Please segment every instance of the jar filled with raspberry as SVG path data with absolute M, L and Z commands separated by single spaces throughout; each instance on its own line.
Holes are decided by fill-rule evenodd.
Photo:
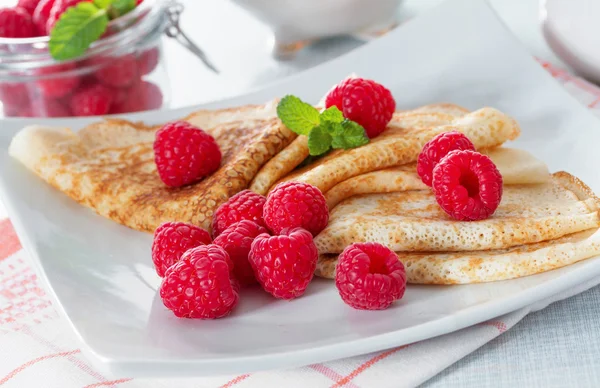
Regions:
M 71 0 L 19 0 L 17 7 L 0 9 L 0 97 L 5 117 L 62 117 L 118 114 L 162 108 L 168 103 L 169 85 L 162 57 L 161 38 L 171 22 L 167 10 L 170 4 L 159 0 L 133 0 L 131 8 L 121 15 L 108 17 L 112 9 L 103 10 L 95 7 L 110 6 L 111 1 Z M 57 26 L 71 11 L 78 12 L 80 7 L 82 15 L 86 15 L 101 28 L 90 32 L 98 34 L 94 39 L 87 30 L 66 36 L 55 35 Z M 82 50 L 77 45 L 86 39 L 90 40 Z M 97 15 L 106 16 L 105 24 Z M 84 28 L 75 24 L 72 28 Z M 88 3 L 81 8 L 79 3 Z M 78 49 L 82 52 L 68 52 Z

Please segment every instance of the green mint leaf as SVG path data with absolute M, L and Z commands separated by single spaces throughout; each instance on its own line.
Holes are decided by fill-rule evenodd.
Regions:
M 325 110 L 320 114 L 320 117 L 321 121 L 327 121 L 335 123 L 342 123 L 344 119 L 343 113 L 335 106 L 331 106 Z
M 103 9 L 108 9 L 109 7 L 113 2 L 113 0 L 94 0 L 93 2 L 98 8 Z
M 336 130 L 333 135 L 331 144 L 334 149 L 349 149 L 358 147 L 366 144 L 370 141 L 365 132 L 364 128 L 357 123 L 349 120 L 344 120 L 340 125 L 342 131 Z
M 109 20 L 106 9 L 101 9 L 92 3 L 86 2 L 81 2 L 75 6 L 67 9 L 61 16 L 50 33 L 49 50 L 52 57 L 57 60 L 65 60 L 74 58 L 83 55 L 88 47 L 95 41 L 105 32 Z
M 327 124 L 322 124 L 313 128 L 310 132 L 308 136 L 308 142 L 309 154 L 314 156 L 323 154 L 329 150 L 331 146 L 332 138 L 327 128 Z
M 109 15 L 111 19 L 114 19 L 124 15 L 136 8 L 136 0 L 112 0 L 111 5 L 109 9 Z
M 300 135 L 309 135 L 312 129 L 320 124 L 319 111 L 311 105 L 304 102 L 297 97 L 292 95 L 288 95 L 282 98 L 277 107 L 277 113 L 284 125 L 292 131 Z

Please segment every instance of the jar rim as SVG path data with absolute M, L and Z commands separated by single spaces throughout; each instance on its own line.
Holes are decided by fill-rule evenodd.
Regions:
M 105 52 L 141 36 L 150 34 L 157 28 L 166 23 L 166 15 L 164 11 L 166 7 L 165 0 L 145 0 L 132 11 L 110 22 L 107 28 L 109 35 L 93 43 L 82 56 L 64 61 L 58 61 L 52 58 L 48 50 L 49 36 L 29 38 L 0 38 L 0 47 L 11 47 L 6 51 L 0 50 L 0 71 L 9 70 L 26 70 L 32 68 L 68 63 L 78 61 Z

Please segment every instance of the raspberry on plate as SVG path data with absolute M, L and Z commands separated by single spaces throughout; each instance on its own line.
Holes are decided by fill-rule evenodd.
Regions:
M 81 81 L 80 76 L 70 73 L 76 69 L 76 65 L 73 63 L 64 63 L 60 64 L 42 68 L 37 71 L 38 76 L 43 78 L 36 82 L 36 85 L 43 96 L 50 98 L 62 98 L 72 93 L 79 85 Z
M 243 220 L 231 225 L 215 238 L 213 243 L 222 247 L 229 255 L 234 265 L 234 274 L 243 287 L 258 283 L 248 259 L 252 243 L 256 236 L 267 232 L 266 228 L 252 221 L 247 220 Z
M 356 309 L 369 310 L 380 310 L 388 308 L 393 302 L 402 298 L 406 287 L 406 276 L 404 266 L 393 251 L 381 244 L 372 242 L 365 243 L 355 243 L 347 247 L 339 257 L 335 277 L 335 283 L 341 297 L 345 303 Z
M 113 98 L 110 89 L 97 83 L 96 85 L 87 86 L 80 89 L 70 98 L 70 105 L 71 111 L 74 116 L 83 116 L 104 115 L 109 112 Z
M 178 121 L 164 125 L 156 134 L 154 145 L 155 161 L 160 178 L 167 185 L 173 187 L 179 187 L 196 181 L 214 172 L 219 168 L 221 161 L 221 153 L 219 147 L 214 138 L 202 130 L 185 121 Z
M 113 58 L 107 58 L 102 65 L 95 73 L 96 78 L 102 83 L 113 88 L 125 88 L 130 86 L 138 80 L 140 76 L 137 60 L 134 54 L 130 54 L 119 57 Z
M 456 150 L 470 150 L 475 151 L 475 147 L 467 136 L 457 131 L 450 131 L 438 135 L 424 145 L 418 157 L 417 168 L 417 172 L 423 183 L 431 187 L 433 170 L 439 161 L 450 152 Z
M 41 0 L 38 4 L 35 9 L 32 17 L 36 30 L 36 35 L 41 36 L 48 35 L 46 28 L 49 17 L 53 6 L 56 0 Z
M 31 15 L 32 16 L 36 8 L 40 1 L 41 0 L 18 0 L 17 7 L 21 8 L 27 11 L 29 15 Z
M 316 187 L 309 184 L 298 182 L 283 182 L 275 187 L 268 196 L 264 208 L 263 215 L 265 223 L 270 230 L 278 234 L 285 228 L 301 227 L 307 230 L 315 236 L 327 226 L 329 218 L 329 213 L 326 201 L 320 190 Z
M 266 201 L 266 197 L 248 190 L 244 190 L 232 196 L 227 202 L 220 205 L 213 216 L 212 227 L 212 232 L 213 236 L 217 236 L 231 225 L 239 221 L 245 220 L 249 220 L 254 222 L 261 226 L 266 226 L 263 217 L 263 208 Z
M 503 182 L 501 174 L 493 162 L 488 156 L 469 150 L 456 150 L 451 152 L 442 159 L 433 170 L 433 188 L 438 204 L 448 215 L 457 220 L 464 221 L 474 221 L 488 218 L 494 213 L 501 201 L 503 189 Z
M 167 222 L 162 224 L 155 230 L 152 248 L 152 259 L 158 275 L 163 277 L 168 268 L 181 259 L 182 255 L 188 250 L 197 246 L 210 244 L 211 240 L 210 236 L 206 230 L 194 225 L 181 222 Z
M 36 30 L 31 16 L 25 9 L 16 7 L 18 8 L 0 8 L 0 37 L 11 38 L 27 38 L 36 36 Z
M 364 128 L 369 138 L 374 138 L 384 131 L 388 123 L 391 121 L 396 105 L 395 101 L 390 91 L 382 85 L 374 81 L 361 78 L 347 78 L 332 89 L 325 98 L 325 107 L 336 106 L 343 114 L 345 118 L 356 122 Z
M 280 236 L 271 236 L 264 234 L 257 236 L 252 244 L 249 259 L 257 279 L 263 289 L 277 298 L 284 299 L 292 299 L 303 295 L 314 274 L 318 257 L 318 253 L 311 234 L 302 228 L 282 229 Z
M 172 311 L 178 317 L 208 319 L 214 319 L 223 317 L 229 314 L 239 301 L 239 285 L 237 281 L 232 275 L 233 265 L 226 251 L 214 244 L 197 246 L 185 252 L 180 261 L 168 269 L 160 287 L 160 295 L 165 306 Z

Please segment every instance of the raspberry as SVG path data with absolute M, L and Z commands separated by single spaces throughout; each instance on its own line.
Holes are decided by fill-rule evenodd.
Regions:
M 341 297 L 345 303 L 356 309 L 367 310 L 380 310 L 388 308 L 394 301 L 403 298 L 406 286 L 406 277 L 404 265 L 398 259 L 397 255 L 390 249 L 378 243 L 368 242 L 366 243 L 355 243 L 347 247 L 339 257 L 336 268 L 335 283 Z
M 307 230 L 300 228 L 283 229 L 280 236 L 271 236 L 264 234 L 257 236 L 252 244 L 249 259 L 257 279 L 263 289 L 277 298 L 284 299 L 292 299 L 303 295 L 314 274 L 318 257 L 318 253 L 311 234 Z
M 28 14 L 32 16 L 36 8 L 40 1 L 41 0 L 18 0 L 17 7 L 21 8 L 27 11 Z
M 268 195 L 263 212 L 263 217 L 268 228 L 275 233 L 280 233 L 282 229 L 286 228 L 301 227 L 307 230 L 315 236 L 319 233 L 327 226 L 329 218 L 329 213 L 325 198 L 318 188 L 309 184 L 297 182 L 283 182 L 275 187 L 272 192 Z
M 134 112 L 146 110 L 158 109 L 162 106 L 163 98 L 162 94 L 157 85 L 146 81 L 143 81 L 136 84 L 129 89 L 129 97 L 123 102 L 112 107 L 111 112 L 115 114 Z
M 375 137 L 385 130 L 386 126 L 390 121 L 395 110 L 396 104 L 391 92 L 383 86 L 371 80 L 367 80 L 362 78 L 348 78 L 340 83 L 331 90 L 326 97 L 325 102 L 326 109 L 334 105 L 340 110 L 347 119 L 354 121 L 363 126 L 369 138 Z
M 0 83 L 0 99 L 3 103 L 5 109 L 9 108 L 11 111 L 13 107 L 18 110 L 22 108 L 23 105 L 28 105 L 29 99 L 29 95 L 28 90 L 26 84 L 20 83 Z
M 13 38 L 27 38 L 36 36 L 36 30 L 31 16 L 25 9 L 19 8 L 2 8 L 0 11 L 0 37 Z
M 46 27 L 46 33 L 49 35 L 54 25 L 59 19 L 62 14 L 69 8 L 74 6 L 81 2 L 92 2 L 92 0 L 55 0 L 48 17 Z
M 160 53 L 157 47 L 155 47 L 142 52 L 138 55 L 137 61 L 140 74 L 145 75 L 149 74 L 157 67 L 159 60 Z
M 108 113 L 112 102 L 112 96 L 110 89 L 98 84 L 96 85 L 87 86 L 77 91 L 70 99 L 70 105 L 71 111 L 74 116 L 83 116 L 104 115 Z
M 202 130 L 184 121 L 178 121 L 164 125 L 156 134 L 156 138 L 154 143 L 155 161 L 160 178 L 167 185 L 173 187 L 179 187 L 196 181 L 210 174 L 219 168 L 221 160 L 221 152 L 213 137 Z
M 228 201 L 220 205 L 213 216 L 212 229 L 213 236 L 217 236 L 223 231 L 231 225 L 242 220 L 249 220 L 254 222 L 261 226 L 266 226 L 263 217 L 263 210 L 266 199 L 265 197 L 249 190 L 243 190 L 230 198 Z
M 234 265 L 234 274 L 243 287 L 258 283 L 248 259 L 252 243 L 257 235 L 268 233 L 265 228 L 252 221 L 247 220 L 243 220 L 233 224 L 216 237 L 213 243 L 222 247 L 229 255 Z
M 501 201 L 503 189 L 503 182 L 502 177 L 496 166 L 489 157 L 470 150 L 456 150 L 451 152 L 442 159 L 433 170 L 433 189 L 438 203 L 445 212 L 454 219 L 462 221 L 473 221 L 485 219 L 494 213 Z
M 231 275 L 234 266 L 225 250 L 214 244 L 195 247 L 185 252 L 180 261 L 168 269 L 160 287 L 160 295 L 165 306 L 174 312 L 177 317 L 208 319 L 214 319 L 223 317 L 229 314 L 238 302 L 239 298 L 239 285 L 236 279 Z
M 36 7 L 32 17 L 36 30 L 36 35 L 41 36 L 48 35 L 46 27 L 53 6 L 56 0 L 41 0 Z
M 436 136 L 424 145 L 419 155 L 417 165 L 417 172 L 423 183 L 431 187 L 433 170 L 439 161 L 450 152 L 456 150 L 471 150 L 475 151 L 475 147 L 466 135 L 456 131 L 451 131 L 440 134 Z
M 33 99 L 31 103 L 31 107 L 29 111 L 22 112 L 21 115 L 29 115 L 32 117 L 66 117 L 70 116 L 70 112 L 68 108 L 56 100 L 50 99 L 46 99 L 40 96 Z
M 129 54 L 124 56 L 115 58 L 111 58 L 105 62 L 101 68 L 95 72 L 95 75 L 100 82 L 108 86 L 116 88 L 123 88 L 131 86 L 139 77 L 138 65 L 135 55 Z
M 36 83 L 42 95 L 51 98 L 61 98 L 66 96 L 73 92 L 79 85 L 81 81 L 80 77 L 72 74 L 76 67 L 75 63 L 62 63 L 64 64 L 54 65 L 42 68 L 37 71 L 38 76 L 43 77 Z
M 162 224 L 155 230 L 152 248 L 152 259 L 158 275 L 163 277 L 168 268 L 178 261 L 187 250 L 202 245 L 206 245 L 211 243 L 211 238 L 207 231 L 197 226 L 181 222 L 167 222 Z

